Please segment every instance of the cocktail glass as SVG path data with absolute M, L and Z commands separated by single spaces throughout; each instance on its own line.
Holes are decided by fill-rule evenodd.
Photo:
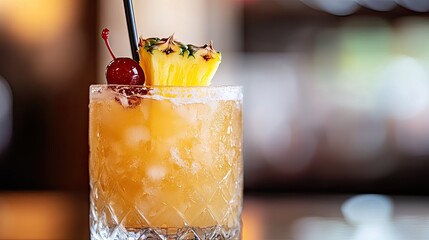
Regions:
M 241 239 L 241 220 L 243 181 L 242 147 L 242 92 L 240 87 L 157 87 L 106 85 L 91 85 L 90 90 L 89 121 L 90 165 L 90 225 L 91 239 Z

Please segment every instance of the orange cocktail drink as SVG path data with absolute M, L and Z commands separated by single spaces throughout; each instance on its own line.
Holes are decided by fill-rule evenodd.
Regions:
M 150 87 L 139 86 L 93 85 L 90 89 L 90 173 L 91 195 L 91 234 L 100 236 L 104 239 L 121 239 L 121 234 L 138 236 L 150 233 L 178 237 L 181 233 L 184 239 L 195 239 L 187 236 L 208 236 L 200 239 L 212 239 L 209 235 L 239 240 L 241 225 L 242 190 L 242 95 L 240 87 Z

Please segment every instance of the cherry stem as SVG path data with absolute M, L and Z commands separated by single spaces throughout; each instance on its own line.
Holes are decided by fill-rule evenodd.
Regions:
M 110 31 L 110 30 L 106 28 L 102 30 L 102 38 L 103 38 L 106 45 L 113 59 L 117 59 L 116 58 L 111 48 L 108 40 Z

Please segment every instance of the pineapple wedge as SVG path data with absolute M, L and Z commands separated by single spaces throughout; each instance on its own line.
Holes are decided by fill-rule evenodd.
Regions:
M 145 85 L 150 86 L 206 86 L 210 85 L 212 79 L 221 61 L 221 53 L 214 50 L 212 42 L 200 47 L 189 44 L 184 44 L 174 40 L 174 34 L 169 37 L 161 39 L 157 38 L 147 38 L 149 39 L 140 38 L 139 43 L 140 65 L 145 73 Z

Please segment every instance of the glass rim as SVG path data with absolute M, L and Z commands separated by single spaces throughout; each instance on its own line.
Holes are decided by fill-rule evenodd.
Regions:
M 219 85 L 199 86 L 190 86 L 170 85 L 136 85 L 116 84 L 90 84 L 89 88 L 102 87 L 118 87 L 116 88 L 125 87 L 130 87 L 144 89 L 170 89 L 168 88 L 174 89 L 178 88 L 189 89 L 241 89 L 244 87 L 241 85 Z
M 125 97 L 133 97 L 159 99 L 189 99 L 222 100 L 242 100 L 243 96 L 243 87 L 241 86 L 228 85 L 220 86 L 156 86 L 134 85 L 103 84 L 93 84 L 89 86 L 90 99 L 103 98 L 107 98 L 121 95 Z

